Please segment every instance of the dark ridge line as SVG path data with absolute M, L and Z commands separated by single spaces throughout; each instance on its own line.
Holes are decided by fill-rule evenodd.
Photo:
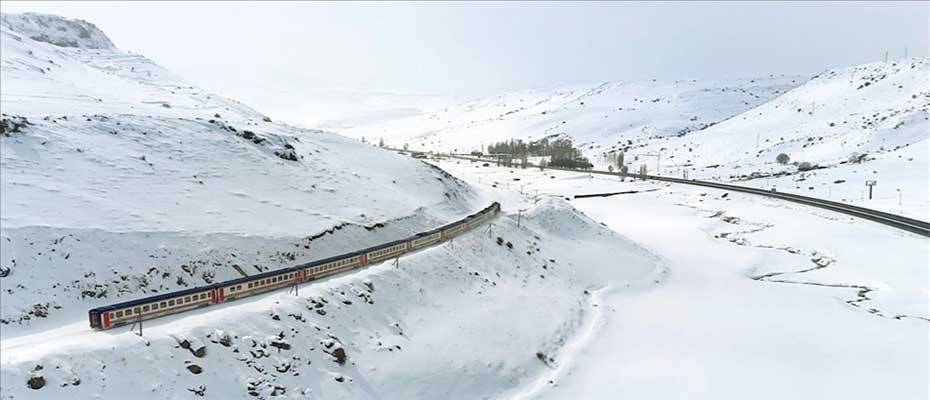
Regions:
M 586 194 L 574 195 L 575 199 L 583 198 L 602 197 L 608 197 L 616 195 L 632 194 L 643 193 L 651 192 L 661 190 L 657 188 L 658 189 L 638 190 L 634 190 L 617 192 L 603 193 Z

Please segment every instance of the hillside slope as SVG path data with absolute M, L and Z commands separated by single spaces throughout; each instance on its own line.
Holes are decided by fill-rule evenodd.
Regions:
M 928 119 L 930 104 L 930 59 L 912 59 L 875 63 L 825 71 L 809 79 L 784 77 L 719 83 L 676 82 L 672 83 L 616 83 L 511 93 L 454 107 L 433 114 L 347 130 L 344 134 L 376 141 L 381 136 L 389 146 L 409 145 L 410 149 L 467 152 L 510 138 L 536 139 L 554 134 L 573 138 L 597 168 L 607 169 L 607 152 L 623 150 L 630 172 L 645 164 L 649 173 L 727 181 L 839 200 L 927 219 L 930 212 L 930 153 L 930 123 Z M 873 200 L 868 198 L 865 180 L 878 180 Z M 783 153 L 791 159 L 786 164 L 776 163 L 776 157 Z
M 798 85 L 797 77 L 769 77 L 761 79 L 718 82 L 677 81 L 671 82 L 609 82 L 591 85 L 576 85 L 503 94 L 466 103 L 430 114 L 347 130 L 341 133 L 354 137 L 366 137 L 373 142 L 383 137 L 387 144 L 398 147 L 407 143 L 414 149 L 468 152 L 480 149 L 494 142 L 515 138 L 527 140 L 556 135 L 573 138 L 591 159 L 613 149 L 637 147 L 645 141 L 691 132 L 716 124 L 766 101 Z
M 573 337 L 589 328 L 603 282 L 618 282 L 613 291 L 659 283 L 661 267 L 648 251 L 596 224 L 561 201 L 547 201 L 518 216 L 509 205 L 498 219 L 445 245 L 390 262 L 302 286 L 298 296 L 282 291 L 146 322 L 143 339 L 123 327 L 100 333 L 89 329 L 86 310 L 101 305 L 219 281 L 335 255 L 431 228 L 470 213 L 494 200 L 433 166 L 336 135 L 282 125 L 233 100 L 207 93 L 141 56 L 120 52 L 88 23 L 51 16 L 3 15 L 0 36 L 3 120 L 0 147 L 0 395 L 5 398 L 407 398 L 488 398 L 532 385 L 562 361 L 562 350 Z M 583 242 L 587 252 L 569 252 Z
M 0 314 L 5 333 L 82 319 L 85 308 L 145 293 L 174 289 L 241 276 L 232 265 L 239 264 L 253 272 L 332 254 L 356 246 L 377 243 L 433 226 L 479 207 L 469 188 L 433 167 L 329 133 L 299 129 L 273 121 L 245 105 L 201 90 L 145 58 L 114 49 L 105 35 L 89 23 L 52 16 L 27 14 L 2 16 L 0 29 L 3 129 L 0 135 L 0 266 L 3 297 Z M 308 240 L 328 231 L 341 238 L 334 247 Z M 37 305 L 50 311 L 36 312 Z
M 115 50 L 55 46 L 20 35 L 21 25 L 33 20 L 26 17 L 13 26 L 16 16 L 3 15 L 2 66 L 3 90 L 0 96 L 5 122 L 28 120 L 26 127 L 3 134 L 3 220 L 5 228 L 33 225 L 131 230 L 174 230 L 284 235 L 312 232 L 343 222 L 368 224 L 409 214 L 419 207 L 453 203 L 453 210 L 464 211 L 466 202 L 449 200 L 467 194 L 462 187 L 443 185 L 437 172 L 421 163 L 322 132 L 298 129 L 272 121 L 246 106 L 199 89 L 143 57 Z M 277 215 L 275 224 L 249 215 Z
M 823 72 L 803 85 L 770 102 L 718 125 L 688 136 L 653 145 L 650 150 L 663 150 L 668 169 L 691 169 L 691 176 L 737 181 L 761 187 L 772 187 L 820 197 L 836 199 L 928 219 L 930 208 L 930 106 L 930 59 L 911 59 L 863 65 Z M 875 198 L 869 201 L 865 180 L 877 180 Z M 792 161 L 783 165 L 775 161 L 779 154 L 786 154 Z M 810 163 L 813 170 L 806 172 L 798 170 L 801 162 Z

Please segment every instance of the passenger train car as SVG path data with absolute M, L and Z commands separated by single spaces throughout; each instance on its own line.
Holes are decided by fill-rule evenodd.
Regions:
M 465 218 L 433 230 L 419 233 L 411 237 L 361 250 L 291 267 L 209 285 L 182 290 L 96 308 L 89 311 L 89 320 L 91 328 L 99 330 L 109 329 L 118 326 L 225 302 L 289 286 L 377 263 L 447 241 L 494 217 L 500 210 L 500 204 L 496 202 L 486 208 Z

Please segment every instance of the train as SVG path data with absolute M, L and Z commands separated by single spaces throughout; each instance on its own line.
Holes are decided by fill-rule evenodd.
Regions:
M 432 230 L 418 233 L 410 237 L 360 250 L 290 267 L 208 285 L 160 294 L 92 309 L 88 313 L 90 327 L 95 330 L 103 330 L 222 303 L 282 288 L 288 287 L 381 262 L 448 241 L 491 219 L 500 212 L 500 204 L 495 202 L 482 210 L 459 220 Z

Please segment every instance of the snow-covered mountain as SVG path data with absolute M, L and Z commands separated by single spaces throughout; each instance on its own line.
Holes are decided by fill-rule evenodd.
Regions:
M 592 158 L 609 150 L 641 145 L 650 140 L 678 135 L 706 128 L 763 103 L 800 84 L 799 77 L 772 76 L 767 78 L 714 82 L 683 81 L 609 82 L 597 84 L 577 85 L 509 93 L 469 102 L 437 112 L 380 124 L 356 127 L 340 133 L 354 137 L 366 137 L 375 141 L 383 137 L 387 145 L 398 146 L 408 144 L 413 149 L 467 152 L 477 150 L 494 142 L 515 138 L 530 140 L 555 135 L 570 137 Z
M 105 42 L 89 23 L 28 14 L 3 16 L 2 67 L 3 89 L 0 95 L 5 121 L 29 121 L 20 131 L 4 132 L 2 158 L 4 195 L 2 200 L 4 228 L 35 225 L 132 230 L 172 230 L 289 235 L 318 231 L 343 222 L 370 224 L 406 215 L 420 207 L 441 204 L 468 193 L 452 193 L 457 187 L 429 184 L 441 175 L 421 163 L 323 132 L 298 129 L 275 122 L 243 104 L 204 91 L 144 58 L 112 48 L 90 48 L 77 33 L 71 38 L 79 47 L 64 47 L 31 39 L 24 33 L 42 31 L 43 27 L 72 26 L 75 32 L 94 32 L 92 43 Z M 270 213 L 278 216 L 274 224 L 253 216 Z M 465 201 L 452 208 L 463 211 Z
M 23 14 L 5 14 L 0 17 L 0 24 L 3 28 L 36 41 L 48 43 L 60 47 L 65 47 L 89 49 L 101 49 L 114 50 L 115 46 L 106 35 L 93 24 L 83 20 L 67 19 L 52 15 L 27 13 Z
M 928 219 L 930 210 L 930 82 L 930 59 L 911 59 L 876 63 L 825 71 L 799 87 L 763 105 L 707 129 L 688 135 L 652 143 L 643 150 L 655 153 L 661 151 L 665 173 L 679 174 L 686 168 L 692 177 L 740 181 L 746 184 L 793 191 L 810 195 L 847 201 Z M 870 201 L 866 196 L 865 180 L 878 180 L 875 198 Z M 786 154 L 791 160 L 784 164 L 777 162 L 778 154 Z M 799 164 L 807 162 L 811 171 L 799 171 Z
M 930 103 L 930 59 L 912 59 L 876 63 L 825 71 L 812 78 L 782 77 L 715 83 L 684 81 L 669 83 L 653 82 L 613 83 L 511 93 L 451 107 L 441 112 L 346 130 L 344 134 L 354 137 L 381 138 L 391 146 L 409 145 L 411 149 L 468 152 L 508 138 L 535 139 L 551 135 L 571 136 L 598 168 L 607 168 L 609 152 L 623 151 L 631 172 L 644 163 L 650 173 L 731 181 L 846 201 L 926 218 L 930 208 L 929 131 L 928 110 Z M 866 198 L 864 180 L 879 180 L 879 193 L 871 202 Z M 775 161 L 782 152 L 790 159 L 784 164 Z M 798 171 L 810 165 L 813 171 Z
M 347 130 L 357 126 L 368 125 L 415 116 L 435 111 L 456 103 L 454 98 L 445 96 L 383 91 L 361 91 L 345 89 L 301 89 L 291 88 L 270 91 L 255 100 L 270 116 L 302 127 L 335 131 Z

